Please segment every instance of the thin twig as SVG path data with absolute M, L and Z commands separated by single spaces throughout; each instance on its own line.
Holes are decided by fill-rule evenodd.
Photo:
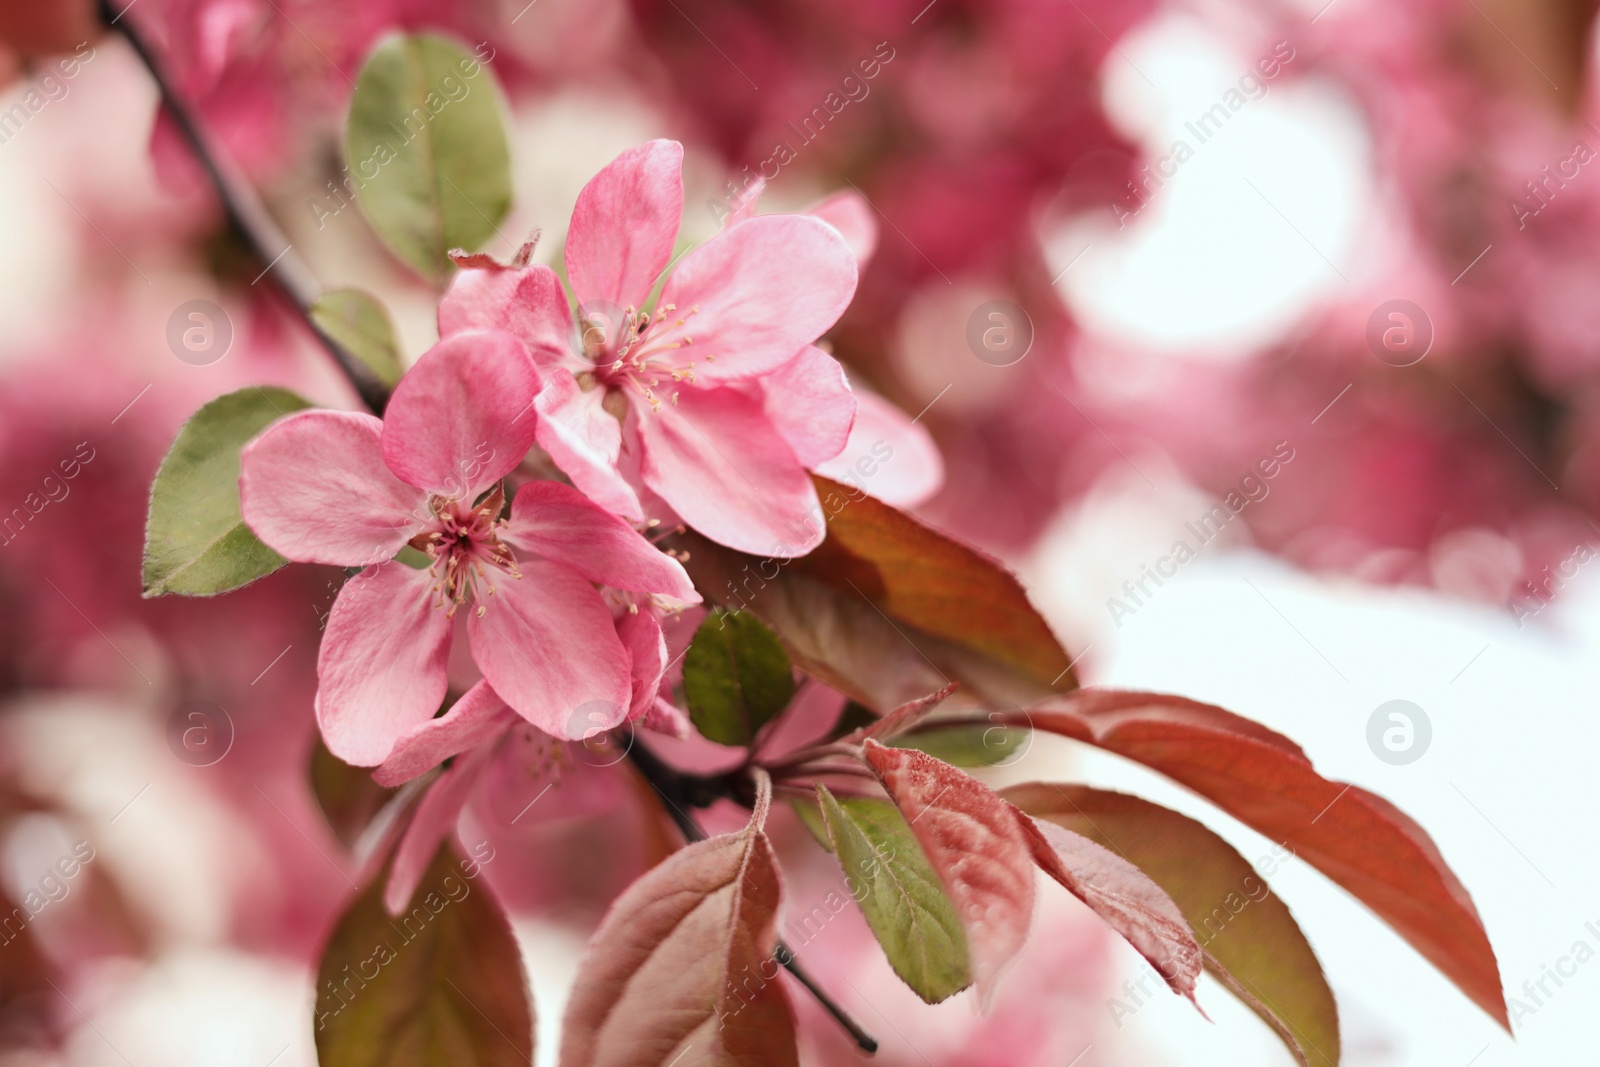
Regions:
M 667 765 L 642 745 L 635 744 L 629 751 L 629 757 L 640 774 L 661 799 L 664 809 L 690 843 L 705 840 L 707 835 L 687 809 L 710 802 L 696 795 L 714 780 L 685 774 Z M 774 948 L 774 958 L 797 979 L 866 1053 L 876 1053 L 878 1042 L 821 988 L 799 963 L 793 950 L 780 938 Z
M 370 409 L 381 415 L 390 391 L 375 375 L 316 323 L 309 312 L 320 294 L 320 287 L 250 183 L 242 177 L 224 151 L 212 142 L 203 126 L 167 78 L 149 43 L 135 26 L 135 18 L 121 18 L 111 0 L 99 0 L 99 12 L 104 22 L 124 37 L 157 86 L 163 105 L 194 153 L 216 193 L 230 225 L 244 241 L 282 292 Z

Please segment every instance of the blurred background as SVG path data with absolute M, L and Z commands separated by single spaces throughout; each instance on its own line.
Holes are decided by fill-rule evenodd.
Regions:
M 1167 690 L 1223 705 L 1294 736 L 1325 773 L 1381 792 L 1423 822 L 1474 895 L 1499 955 L 1517 1034 L 1509 1039 L 1358 903 L 1295 860 L 1273 880 L 1321 956 L 1339 1000 L 1348 1064 L 1462 1067 L 1594 1062 L 1600 1035 L 1600 864 L 1591 848 L 1600 661 L 1600 401 L 1600 93 L 1588 0 L 1308 0 L 986 0 L 631 0 L 373 0 L 139 0 L 117 10 L 151 40 L 179 88 L 261 192 L 320 282 L 367 287 L 390 306 L 412 359 L 434 340 L 434 298 L 384 252 L 339 194 L 341 121 L 361 59 L 390 28 L 432 28 L 489 48 L 513 129 L 517 206 L 487 251 L 508 257 L 535 226 L 555 256 L 577 190 L 621 149 L 659 135 L 686 143 L 686 239 L 709 237 L 757 174 L 766 210 L 795 209 L 853 187 L 878 219 L 878 245 L 832 344 L 854 380 L 918 418 L 943 452 L 944 482 L 918 514 L 1016 567 L 1090 682 Z M 148 484 L 178 425 L 202 401 L 247 383 L 281 383 L 332 407 L 356 402 L 234 237 L 125 41 L 100 29 L 88 5 L 5 3 L 0 14 L 0 899 L 48 902 L 0 946 L 0 1064 L 285 1066 L 315 1063 L 309 1022 L 316 951 L 352 891 L 357 867 L 310 797 L 315 649 L 339 573 L 297 566 L 220 600 L 141 600 L 139 573 Z M 1271 1033 L 1208 978 L 1199 990 L 1210 1024 L 1174 997 L 1129 999 L 1145 965 L 1080 907 L 1058 899 L 987 1018 L 965 997 L 934 1010 L 897 984 L 850 913 L 819 937 L 809 962 L 883 1042 L 886 1065 L 1289 1064 Z M 539 1063 L 551 1062 L 562 997 L 584 940 L 613 894 L 659 849 L 634 811 L 579 810 L 486 830 L 502 859 L 487 871 L 523 939 L 542 1018 Z M 1157 778 L 1107 757 L 1040 741 L 1002 773 L 1018 780 L 1068 776 L 1141 792 L 1215 825 L 1252 859 L 1272 845 Z M 215 309 L 216 334 L 203 359 L 174 340 L 194 305 Z M 807 1014 L 812 1063 L 852 1062 L 824 1021 Z M 798 862 L 791 893 L 826 892 L 828 875 Z M 180 736 L 200 721 L 218 738 L 201 760 Z M 805 857 L 804 835 L 780 824 L 787 854 Z M 598 817 L 614 848 L 590 848 Z

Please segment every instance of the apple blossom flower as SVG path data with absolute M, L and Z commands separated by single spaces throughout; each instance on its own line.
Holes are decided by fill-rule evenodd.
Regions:
M 494 266 L 472 256 L 439 306 L 440 335 L 484 327 L 510 330 L 528 343 L 546 384 L 537 401 L 537 441 L 581 490 L 608 509 L 639 520 L 653 495 L 712 540 L 745 551 L 804 553 L 822 540 L 818 500 L 806 469 L 838 453 L 845 445 L 856 404 L 837 362 L 812 344 L 843 313 L 856 287 L 855 255 L 836 229 L 815 217 L 783 213 L 744 220 L 689 252 L 666 278 L 653 312 L 646 310 L 650 295 L 670 263 L 683 205 L 681 144 L 658 139 L 623 153 L 584 188 L 575 206 L 566 247 L 567 278 L 577 306 L 576 322 L 557 274 L 545 266 Z
M 240 483 L 244 520 L 265 543 L 291 560 L 366 568 L 343 587 L 330 613 L 319 656 L 317 716 L 330 751 L 354 765 L 380 765 L 402 739 L 419 730 L 438 729 L 433 718 L 447 689 L 446 665 L 460 607 L 471 604 L 465 623 L 474 662 L 509 706 L 530 723 L 555 736 L 579 736 L 617 724 L 632 706 L 631 670 L 644 645 L 626 639 L 597 583 L 627 593 L 691 603 L 699 599 L 680 563 L 657 550 L 625 522 L 563 484 L 539 481 L 521 486 L 506 516 L 503 479 L 532 445 L 538 374 L 523 342 L 504 332 L 466 331 L 445 339 L 422 357 L 397 386 L 383 419 L 360 413 L 317 410 L 297 413 L 272 425 L 244 449 Z M 425 570 L 393 558 L 408 545 L 427 554 Z

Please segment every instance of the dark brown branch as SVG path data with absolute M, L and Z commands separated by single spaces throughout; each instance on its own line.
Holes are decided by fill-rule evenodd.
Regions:
M 99 12 L 104 22 L 125 38 L 157 86 L 163 104 L 194 153 L 216 193 L 231 227 L 244 241 L 326 351 L 333 358 L 362 399 L 374 413 L 381 414 L 388 398 L 388 388 L 363 364 L 316 324 L 309 312 L 320 294 L 320 287 L 258 195 L 221 149 L 215 145 L 188 105 L 174 89 L 152 49 L 129 17 L 121 17 L 111 0 L 99 0 Z
M 629 750 L 629 757 L 635 768 L 661 799 L 664 809 L 689 842 L 703 841 L 708 836 L 690 813 L 691 808 L 707 806 L 717 798 L 730 796 L 737 797 L 752 792 L 746 778 L 744 787 L 732 787 L 727 774 L 711 778 L 686 774 L 671 767 L 636 741 Z M 793 950 L 780 938 L 774 949 L 774 958 L 798 980 L 849 1035 L 865 1053 L 874 1054 L 879 1045 L 801 966 Z

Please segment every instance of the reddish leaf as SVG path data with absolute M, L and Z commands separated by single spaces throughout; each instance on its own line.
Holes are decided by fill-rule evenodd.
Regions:
M 509 923 L 469 865 L 446 847 L 441 848 L 403 915 L 392 919 L 382 903 L 383 877 L 379 877 L 345 912 L 330 938 L 318 969 L 314 1027 L 318 1059 L 322 1067 L 413 1067 L 420 1064 L 460 1064 L 472 1067 L 526 1067 L 534 1052 L 531 998 L 519 951 Z
M 592 940 L 573 989 L 564 1020 L 560 1065 L 569 1067 L 797 1067 L 792 1009 L 776 976 L 781 967 L 774 955 L 780 888 L 775 856 L 763 828 L 769 796 L 763 796 L 747 829 L 687 845 L 634 883 L 614 902 Z
M 1015 721 L 1091 743 L 1163 772 L 1275 841 L 1279 841 L 1366 903 L 1484 1010 L 1509 1030 L 1497 962 L 1480 918 L 1468 894 L 1423 828 L 1388 802 L 1366 790 L 1321 778 L 1299 747 L 1271 730 L 1217 707 L 1162 694 L 1095 689 L 1067 695 L 1037 706 Z
M 932 693 L 901 705 L 877 721 L 857 731 L 846 740 L 859 741 L 869 737 L 880 742 L 887 742 L 918 725 L 958 688 L 958 683 L 952 683 Z
M 1013 575 L 993 560 L 937 532 L 892 507 L 819 476 L 815 480 L 828 530 L 823 544 L 808 556 L 784 560 L 776 545 L 773 557 L 763 558 L 733 552 L 689 533 L 677 545 L 690 553 L 686 564 L 699 590 L 710 601 L 754 612 L 780 634 L 800 668 L 882 712 L 957 679 L 975 696 L 1026 703 L 1075 686 L 1068 657 Z
M 1035 874 L 1030 841 L 1013 807 L 969 775 L 920 751 L 886 747 L 869 738 L 864 744 L 864 758 L 904 816 L 956 908 L 967 937 L 971 975 L 986 1006 L 1002 972 L 1023 945 L 1031 921 L 1035 894 Z
M 331 753 L 318 735 L 315 740 L 310 762 L 310 782 L 314 798 L 332 830 L 346 848 L 353 848 L 381 809 L 395 795 L 396 790 L 378 785 L 373 779 L 373 769 L 350 766 Z
M 1035 862 L 1050 876 L 1094 911 L 1104 922 L 1129 942 L 1158 972 L 1173 991 L 1194 1001 L 1194 989 L 1202 964 L 1201 951 L 1180 909 L 1164 890 L 1130 862 L 1082 835 L 1018 811 L 1016 816 L 1028 837 Z
M 1074 685 L 1069 669 L 1070 660 L 1044 620 L 1033 607 L 1017 578 L 996 561 L 932 529 L 891 506 L 821 476 L 814 477 L 827 519 L 827 538 L 819 548 L 799 561 L 799 571 L 841 591 L 863 595 L 890 617 L 907 622 L 932 635 L 978 650 L 1043 686 Z
M 1228 843 L 1199 822 L 1138 797 L 1081 786 L 1032 783 L 1005 789 L 1001 795 L 1029 814 L 1070 830 L 1109 848 L 1133 864 L 1173 898 L 1199 942 L 1207 969 L 1271 1026 L 1304 1067 L 1335 1067 L 1340 1055 L 1337 1007 L 1317 959 L 1286 905 L 1270 891 L 1265 878 Z M 1289 853 L 1278 849 L 1279 855 L 1264 857 L 1269 876 Z

